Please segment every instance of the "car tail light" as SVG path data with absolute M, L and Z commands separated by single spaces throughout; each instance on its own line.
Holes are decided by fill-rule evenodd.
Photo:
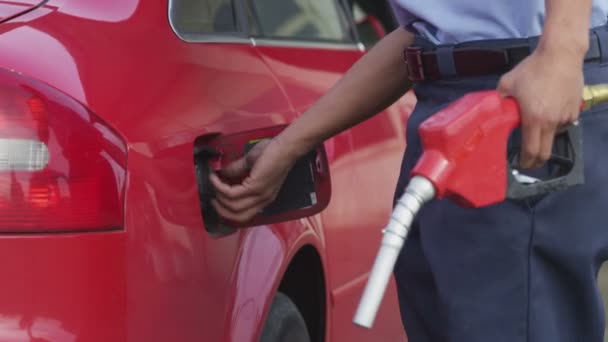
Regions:
M 0 70 L 0 232 L 59 232 L 104 230 L 121 228 L 123 224 L 123 204 L 126 173 L 126 148 L 124 143 L 114 131 L 76 100 L 48 86 L 7 71 Z

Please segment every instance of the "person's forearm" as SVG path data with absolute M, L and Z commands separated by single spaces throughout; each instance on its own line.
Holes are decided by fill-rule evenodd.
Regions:
M 546 10 L 546 18 L 542 34 L 539 45 L 540 49 L 562 54 L 569 54 L 578 59 L 582 62 L 585 54 L 589 46 L 589 26 L 592 4 L 592 0 L 545 0 Z
M 407 76 L 406 66 L 403 60 L 403 48 L 412 43 L 413 35 L 400 28 L 392 32 L 379 42 L 357 62 L 353 66 L 332 89 L 314 104 L 288 127 L 276 138 L 284 147 L 290 156 L 301 156 L 317 145 L 329 138 L 371 117 L 386 108 L 404 94 L 411 86 Z

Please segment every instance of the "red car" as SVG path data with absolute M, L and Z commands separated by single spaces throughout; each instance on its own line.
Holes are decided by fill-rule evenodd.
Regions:
M 288 124 L 324 93 L 367 50 L 360 37 L 390 27 L 385 3 L 373 17 L 364 9 L 377 8 L 380 1 L 285 0 L 0 0 L 0 268 L 3 273 L 0 289 L 0 341 L 106 342 L 297 341 L 405 341 L 393 283 L 388 291 L 373 330 L 357 327 L 351 322 L 379 244 L 382 228 L 387 221 L 404 145 L 404 123 L 414 101 L 410 94 L 377 116 L 325 142 L 331 178 L 331 202 L 322 212 L 308 217 L 224 232 L 211 230 L 201 211 L 200 189 L 193 160 L 196 143 L 212 138 L 217 142 L 240 133 Z

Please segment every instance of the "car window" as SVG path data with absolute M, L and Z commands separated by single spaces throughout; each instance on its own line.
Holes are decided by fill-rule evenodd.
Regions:
M 183 34 L 195 34 L 218 33 L 237 32 L 239 29 L 233 1 L 229 0 L 170 0 L 170 19 L 173 26 L 178 33 Z
M 362 19 L 367 16 L 373 16 L 377 18 L 387 32 L 397 28 L 397 23 L 395 19 L 390 5 L 387 0 L 346 0 L 353 14 L 355 21 Z
M 348 20 L 337 0 L 251 0 L 252 8 L 258 20 L 259 35 L 270 38 L 283 38 L 300 40 L 331 41 L 347 42 L 353 40 L 349 28 Z
M 376 43 L 387 33 L 395 29 L 397 24 L 392 12 L 390 5 L 387 0 L 347 0 L 348 6 L 352 14 L 360 40 L 367 48 L 371 47 Z M 381 34 L 379 30 L 383 31 Z

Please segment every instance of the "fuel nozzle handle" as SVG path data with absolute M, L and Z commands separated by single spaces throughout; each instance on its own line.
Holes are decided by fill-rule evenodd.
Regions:
M 438 198 L 449 198 L 466 207 L 481 207 L 501 202 L 506 198 L 521 199 L 521 196 L 511 196 L 510 188 L 519 185 L 511 181 L 509 175 L 512 171 L 506 157 L 507 145 L 510 134 L 521 125 L 520 109 L 514 98 L 502 96 L 493 90 L 469 93 L 435 114 L 421 124 L 419 130 L 424 152 L 412 171 L 412 176 L 419 175 L 426 177 L 436 186 Z M 534 196 L 550 191 L 556 191 L 583 182 L 572 177 L 582 177 L 582 125 L 577 122 L 567 130 L 572 144 L 579 150 L 574 152 L 576 167 L 574 172 L 560 178 L 532 185 L 520 193 Z M 586 85 L 582 92 L 581 110 L 587 110 L 602 103 L 608 102 L 608 84 Z

